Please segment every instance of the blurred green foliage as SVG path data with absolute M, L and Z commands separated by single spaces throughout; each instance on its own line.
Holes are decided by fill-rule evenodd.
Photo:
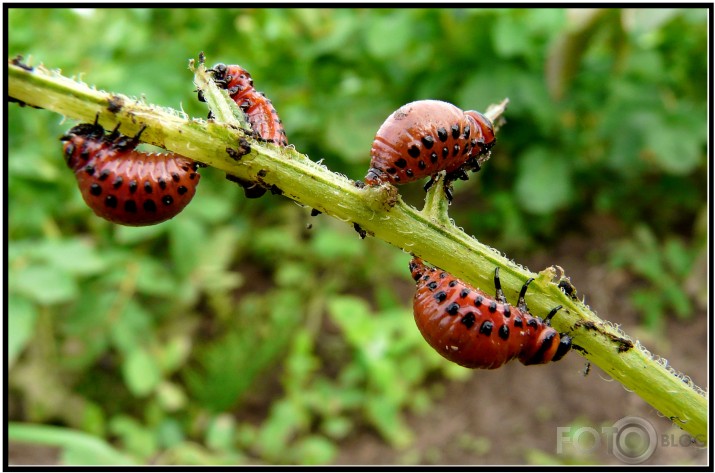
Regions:
M 411 319 L 408 256 L 372 239 L 361 241 L 349 227 L 274 196 L 250 201 L 218 171 L 205 168 L 195 201 L 178 218 L 151 228 L 122 228 L 97 219 L 85 205 L 62 158 L 58 137 L 72 125 L 53 113 L 10 105 L 7 118 L 9 157 L 7 161 L 9 382 L 13 418 L 28 422 L 61 424 L 111 441 L 121 454 L 106 456 L 173 464 L 328 463 L 357 426 L 369 426 L 395 447 L 408 445 L 412 436 L 403 419 L 405 410 L 424 411 L 432 398 L 424 380 L 433 375 L 465 376 L 467 372 L 443 362 L 422 340 Z M 488 244 L 516 255 L 553 243 L 566 232 L 584 230 L 588 215 L 609 215 L 630 238 L 615 249 L 614 264 L 629 268 L 651 285 L 635 302 L 665 288 L 656 305 L 658 319 L 670 306 L 681 316 L 688 311 L 678 291 L 704 242 L 692 238 L 694 219 L 705 207 L 707 10 L 419 9 L 404 10 L 340 9 L 88 9 L 8 10 L 8 56 L 23 55 L 29 64 L 43 63 L 96 86 L 203 117 L 208 111 L 196 99 L 187 62 L 204 50 L 209 62 L 239 63 L 251 72 L 258 88 L 273 100 L 293 145 L 330 168 L 358 180 L 364 175 L 375 130 L 394 109 L 409 101 L 433 98 L 480 110 L 509 96 L 510 104 L 491 161 L 467 183 L 458 183 L 451 213 L 458 225 Z M 400 189 L 407 201 L 419 205 L 423 192 L 418 185 Z M 92 457 L 65 445 L 67 458 L 90 462 Z

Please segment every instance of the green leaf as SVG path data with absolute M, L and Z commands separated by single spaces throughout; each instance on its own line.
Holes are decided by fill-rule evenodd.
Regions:
M 162 224 L 152 225 L 140 227 L 132 227 L 120 225 L 114 225 L 116 242 L 126 245 L 131 245 L 146 241 L 153 241 L 158 239 L 160 235 L 164 234 L 168 230 L 167 225 Z
M 167 224 L 170 237 L 169 244 L 169 249 L 176 272 L 180 278 L 187 278 L 195 270 L 199 263 L 200 246 L 202 242 L 205 242 L 207 237 L 204 225 L 197 222 L 191 219 L 175 219 Z
M 66 240 L 50 240 L 39 243 L 34 249 L 34 256 L 42 259 L 55 267 L 63 270 L 73 275 L 89 275 L 98 273 L 105 269 L 106 263 L 97 251 L 95 246 L 89 245 L 87 240 L 75 239 L 70 239 Z
M 502 57 L 507 58 L 520 54 L 528 54 L 533 46 L 533 44 L 527 33 L 525 32 L 523 23 L 517 17 L 520 12 L 513 11 L 509 11 L 504 14 L 498 16 L 492 29 L 492 38 L 495 49 L 498 55 Z
M 404 14 L 392 13 L 386 14 L 375 11 L 375 13 L 365 25 L 365 40 L 366 46 L 369 52 L 376 57 L 381 58 L 385 58 L 392 57 L 399 53 L 404 52 L 408 43 L 413 36 L 412 33 L 414 27 L 411 17 Z
M 316 232 L 315 236 L 311 239 L 310 244 L 311 250 L 320 260 L 328 262 L 341 260 L 352 259 L 362 254 L 365 250 L 365 246 L 359 238 L 349 238 L 355 234 L 347 235 L 345 231 L 339 231 L 326 225 L 320 232 Z
M 145 350 L 141 348 L 137 348 L 128 354 L 122 366 L 122 373 L 126 384 L 129 390 L 137 397 L 144 397 L 151 393 L 158 385 L 161 380 L 161 372 L 153 357 Z
M 535 214 L 545 214 L 550 213 L 567 204 L 572 193 L 570 167 L 565 156 L 554 153 L 542 148 L 533 148 L 519 158 L 515 190 L 521 205 L 525 210 Z
M 367 416 L 384 437 L 396 448 L 403 448 L 408 446 L 413 440 L 413 435 L 405 423 L 399 410 L 399 406 L 395 405 L 394 401 L 382 396 L 373 396 L 368 399 L 365 407 Z
M 684 175 L 691 172 L 704 162 L 705 155 L 701 153 L 698 140 L 692 139 L 682 139 L 690 134 L 690 130 L 681 126 L 677 123 L 667 123 L 658 119 L 657 125 L 647 129 L 646 133 L 648 150 L 652 153 L 653 160 L 663 171 L 677 175 Z
M 78 465 L 135 465 L 136 461 L 116 450 L 100 438 L 70 429 L 61 427 L 14 423 L 8 423 L 8 439 L 12 441 L 58 447 L 63 449 L 63 460 L 65 464 Z
M 31 338 L 34 332 L 35 323 L 37 319 L 37 311 L 34 305 L 30 301 L 23 297 L 11 293 L 8 297 L 8 310 L 7 317 L 8 323 L 7 344 L 7 362 L 8 368 L 12 368 L 16 359 Z
M 79 294 L 79 289 L 77 283 L 70 273 L 62 269 L 52 266 L 47 266 L 31 265 L 13 271 L 9 282 L 11 291 L 15 291 L 26 296 L 36 302 L 42 304 L 48 305 L 68 302 L 76 298 Z
M 131 299 L 120 301 L 115 300 L 119 297 L 123 297 L 121 293 L 116 293 L 112 299 L 112 305 L 119 304 L 121 311 L 116 315 L 116 319 L 112 324 L 112 328 L 108 335 L 110 336 L 113 344 L 119 351 L 125 354 L 133 353 L 136 349 L 144 343 L 149 342 L 152 333 L 151 314 L 141 305 L 135 299 Z
M 137 260 L 139 264 L 139 269 L 137 275 L 137 291 L 146 295 L 163 296 L 179 296 L 179 290 L 173 274 L 163 265 L 153 258 L 147 257 L 142 257 Z
M 157 442 L 154 432 L 141 424 L 133 418 L 125 415 L 119 415 L 111 419 L 109 427 L 111 433 L 120 438 L 126 449 L 140 458 L 147 459 L 156 453 L 157 447 Z
M 206 445 L 213 450 L 224 451 L 230 451 L 233 447 L 234 440 L 236 435 L 236 424 L 233 418 L 227 414 L 220 414 L 213 419 L 209 425 L 206 434 Z
M 297 457 L 301 464 L 325 464 L 331 462 L 336 455 L 338 450 L 337 445 L 324 437 L 317 435 L 312 435 L 303 439 L 297 446 Z

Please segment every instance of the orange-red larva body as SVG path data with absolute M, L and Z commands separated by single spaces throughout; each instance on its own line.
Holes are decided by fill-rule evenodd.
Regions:
M 497 270 L 495 277 L 497 297 L 492 297 L 437 268 L 427 268 L 418 257 L 410 262 L 410 269 L 417 286 L 414 302 L 414 315 L 417 326 L 425 339 L 436 351 L 449 360 L 467 368 L 477 368 L 494 369 L 517 357 L 524 365 L 539 364 L 560 360 L 571 348 L 571 338 L 558 332 L 549 325 L 549 319 L 560 307 L 552 311 L 545 321 L 530 314 L 523 299 L 526 284 L 522 289 L 518 306 L 514 307 L 507 303 L 501 291 Z
M 492 123 L 481 113 L 474 111 L 463 111 L 450 103 L 434 100 L 421 100 L 404 105 L 390 115 L 378 131 L 372 145 L 370 168 L 365 179 L 367 185 L 377 185 L 384 182 L 400 184 L 435 175 L 438 171 L 446 170 L 450 180 L 467 170 L 479 170 L 477 157 L 488 152 L 495 143 L 495 138 Z
M 196 171 L 197 166 L 194 161 L 174 153 L 162 154 L 151 154 L 135 151 L 139 137 L 130 138 L 120 134 L 116 130 L 107 135 L 102 127 L 96 124 L 79 124 L 62 137 L 67 165 L 74 171 L 83 199 L 96 215 L 115 223 L 130 226 L 142 226 L 160 223 L 177 215 L 192 200 L 200 177 Z
M 281 121 L 271 102 L 263 93 L 256 91 L 250 73 L 240 66 L 236 65 L 227 65 L 219 63 L 212 68 L 214 80 L 219 87 L 226 89 L 230 96 L 246 115 L 252 129 L 259 139 L 284 146 L 288 145 L 287 137 Z

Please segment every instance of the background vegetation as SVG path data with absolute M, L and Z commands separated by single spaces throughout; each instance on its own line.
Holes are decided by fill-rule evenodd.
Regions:
M 65 442 L 62 454 L 65 462 L 246 463 L 331 463 L 365 430 L 400 451 L 411 448 L 415 435 L 404 416 L 423 415 L 439 400 L 443 379 L 468 379 L 473 373 L 442 361 L 423 341 L 412 320 L 408 256 L 376 240 L 361 241 L 350 227 L 273 195 L 250 201 L 217 170 L 204 169 L 195 201 L 173 221 L 149 228 L 122 228 L 97 219 L 84 204 L 62 156 L 58 137 L 73 125 L 48 112 L 8 106 L 8 347 L 10 419 L 35 424 L 13 431 L 16 439 L 67 438 L 67 429 L 86 433 L 94 443 Z M 8 10 L 9 54 L 77 76 L 91 84 L 201 117 L 208 111 L 195 97 L 188 60 L 204 50 L 209 62 L 239 63 L 252 73 L 257 87 L 270 97 L 284 121 L 290 142 L 313 159 L 356 180 L 365 176 L 374 131 L 395 108 L 414 99 L 432 98 L 479 110 L 508 96 L 511 102 L 491 160 L 468 183 L 457 183 L 451 214 L 460 227 L 517 260 L 547 252 L 569 235 L 610 234 L 607 245 L 582 263 L 630 273 L 638 283 L 620 302 L 642 311 L 641 322 L 653 338 L 667 338 L 663 328 L 671 316 L 685 321 L 702 312 L 708 290 L 696 280 L 706 260 L 707 12 L 703 10 L 330 10 L 308 9 L 187 10 L 12 10 Z M 419 206 L 423 194 L 419 185 L 399 189 L 407 201 Z M 519 461 L 543 461 L 532 456 Z

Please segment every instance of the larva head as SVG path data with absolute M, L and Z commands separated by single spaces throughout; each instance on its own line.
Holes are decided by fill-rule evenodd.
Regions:
M 135 151 L 139 136 L 129 137 L 122 135 L 116 130 L 106 135 L 100 125 L 84 125 L 76 126 L 61 138 L 65 142 L 64 149 L 68 165 L 74 172 L 85 203 L 99 216 L 114 223 L 130 226 L 141 226 L 159 223 L 175 216 L 192 200 L 200 177 L 196 172 L 196 163 L 182 156 L 174 154 L 149 154 Z
M 217 63 L 212 69 L 214 81 L 222 88 L 229 90 L 236 87 L 241 88 L 253 86 L 253 80 L 249 72 L 240 66 L 238 65 L 228 65 L 221 63 Z
M 369 186 L 376 186 L 388 180 L 388 179 L 385 173 L 379 169 L 375 168 L 370 168 L 364 179 L 365 184 Z
M 492 148 L 496 141 L 493 124 L 486 116 L 476 111 L 471 110 L 465 112 L 465 115 L 470 118 L 476 123 L 477 127 L 481 132 L 483 143 L 481 147 L 481 152 L 477 153 L 477 147 L 474 148 L 472 154 L 482 154 L 488 151 Z
M 108 144 L 105 139 L 105 133 L 103 127 L 96 122 L 93 124 L 81 124 L 74 127 L 59 139 L 65 143 L 63 147 L 67 165 L 75 171 L 79 168 L 86 165 L 90 157 L 94 155 L 101 149 L 108 147 Z
M 423 262 L 420 258 L 414 257 L 409 264 L 409 268 L 411 272 L 412 278 L 416 281 L 418 281 L 425 271 L 425 266 Z
M 553 361 L 558 361 L 570 350 L 572 342 L 570 337 L 566 335 L 562 336 L 554 329 L 550 327 L 544 327 L 543 329 L 529 346 L 525 346 L 519 357 L 520 361 L 525 365 L 543 364 Z

